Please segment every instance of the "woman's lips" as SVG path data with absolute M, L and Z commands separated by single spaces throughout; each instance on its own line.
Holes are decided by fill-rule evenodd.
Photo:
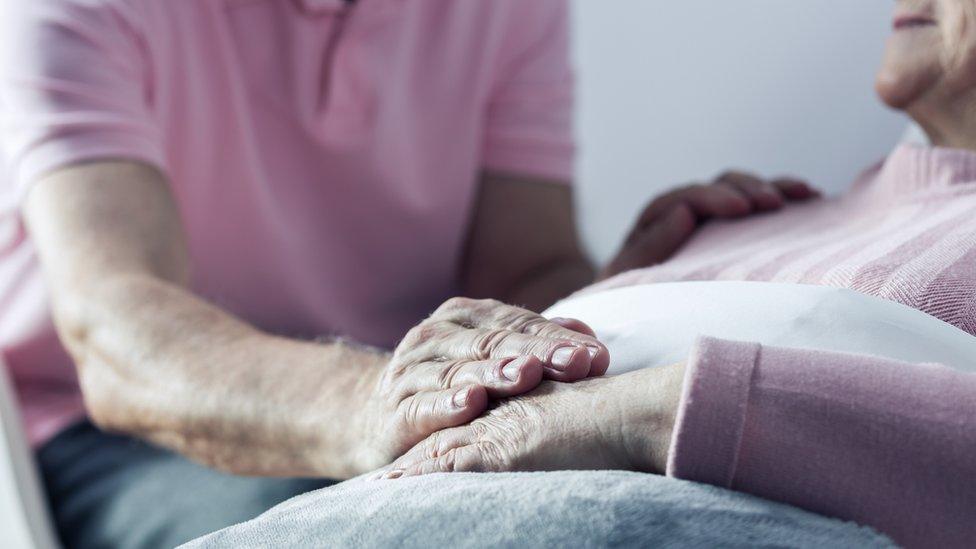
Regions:
M 917 14 L 908 14 L 904 15 L 900 15 L 895 18 L 893 26 L 895 30 L 902 30 L 930 26 L 934 26 L 936 23 L 935 19 L 929 16 Z

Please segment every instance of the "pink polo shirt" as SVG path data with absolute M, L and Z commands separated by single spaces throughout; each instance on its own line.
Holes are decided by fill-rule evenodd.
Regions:
M 33 444 L 41 444 L 84 413 L 71 362 L 57 341 L 37 257 L 19 216 L 21 199 L 41 174 L 72 163 L 105 158 L 135 159 L 157 166 L 168 175 L 182 214 L 192 259 L 194 291 L 262 329 L 295 337 L 341 334 L 373 345 L 392 346 L 407 329 L 458 290 L 458 268 L 480 171 L 489 170 L 568 182 L 572 166 L 571 116 L 572 76 L 568 62 L 566 0 L 359 0 L 350 10 L 336 0 L 19 0 L 0 6 L 0 133 L 5 167 L 0 208 L 0 349 L 13 375 Z

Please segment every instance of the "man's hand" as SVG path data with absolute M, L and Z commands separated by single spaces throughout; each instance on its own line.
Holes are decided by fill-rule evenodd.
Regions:
M 572 384 L 545 382 L 535 391 L 525 396 L 509 399 L 468 425 L 435 433 L 393 463 L 370 477 L 387 479 L 435 473 L 610 469 L 633 470 L 663 474 L 684 377 L 684 365 L 674 366 L 641 370 L 616 377 L 591 379 Z
M 445 303 L 428 319 L 410 331 L 393 354 L 388 366 L 381 372 L 363 413 L 364 424 L 361 430 L 368 439 L 362 461 L 375 467 L 387 464 L 433 432 L 471 422 L 486 410 L 489 398 L 502 398 L 523 394 L 536 388 L 544 377 L 567 382 L 604 374 L 611 360 L 608 352 L 583 322 L 567 319 L 548 320 L 532 312 L 493 301 L 456 298 Z
M 25 216 L 49 284 L 59 336 L 75 361 L 89 414 L 99 427 L 147 439 L 205 464 L 238 474 L 348 478 L 389 462 L 437 429 L 460 425 L 484 413 L 488 396 L 512 396 L 533 389 L 544 376 L 568 382 L 605 372 L 610 357 L 584 324 L 570 320 L 548 320 L 527 311 L 495 302 L 452 300 L 408 336 L 392 357 L 339 343 L 309 342 L 266 333 L 193 294 L 187 286 L 189 260 L 177 206 L 164 173 L 138 162 L 107 161 L 81 164 L 54 171 L 36 182 L 26 200 Z
M 700 225 L 709 219 L 732 219 L 780 209 L 789 201 L 803 201 L 819 196 L 819 192 L 802 181 L 790 179 L 777 179 L 768 182 L 744 173 L 727 172 L 708 185 L 693 185 L 677 189 L 655 199 L 645 208 L 618 254 L 599 275 L 600 280 L 630 270 L 655 265 L 667 260 L 688 241 Z

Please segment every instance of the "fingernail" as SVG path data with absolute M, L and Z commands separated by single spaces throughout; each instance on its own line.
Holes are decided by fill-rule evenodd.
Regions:
M 503 377 L 512 382 L 517 382 L 519 377 L 520 371 L 520 364 L 515 361 L 511 361 L 502 368 L 502 373 Z
M 577 350 L 577 347 L 573 346 L 569 346 L 565 347 L 561 347 L 555 350 L 552 356 L 551 362 L 553 366 L 561 369 L 565 369 L 569 367 L 572 361 L 572 358 Z
M 586 347 L 589 354 L 591 360 L 596 358 L 600 351 L 600 348 L 596 346 L 587 344 Z
M 455 407 L 462 408 L 466 405 L 468 399 L 469 393 L 468 388 L 463 390 L 459 391 L 453 396 L 452 401 Z
M 382 478 L 387 480 L 396 479 L 402 477 L 404 471 L 400 469 L 396 469 L 388 472 L 384 474 Z

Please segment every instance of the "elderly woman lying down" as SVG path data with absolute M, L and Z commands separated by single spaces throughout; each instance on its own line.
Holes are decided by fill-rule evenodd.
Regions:
M 870 526 L 907 546 L 966 546 L 976 538 L 976 360 L 976 156 L 976 1 L 972 0 L 901 1 L 877 88 L 883 101 L 908 113 L 925 129 L 934 147 L 899 146 L 884 162 L 865 173 L 845 195 L 746 220 L 713 222 L 668 262 L 608 279 L 552 311 L 572 314 L 592 324 L 615 356 L 610 373 L 619 373 L 620 350 L 631 367 L 657 365 L 675 343 L 662 316 L 672 315 L 674 331 L 696 331 L 696 315 L 724 315 L 725 321 L 703 322 L 707 334 L 756 334 L 756 340 L 796 344 L 789 347 L 703 336 L 676 363 L 568 384 L 545 381 L 534 392 L 502 402 L 471 424 L 437 432 L 374 477 L 393 480 L 439 472 L 619 469 L 667 475 L 726 487 Z M 692 227 L 698 222 L 692 204 L 665 196 L 650 206 L 630 239 L 652 238 L 642 230 L 664 215 Z M 643 291 L 646 285 L 691 281 L 745 281 L 794 285 L 668 285 L 668 291 Z M 557 320 L 576 331 L 594 333 L 579 320 Z M 837 341 L 803 341 L 798 333 Z M 723 301 L 723 296 L 740 291 L 748 297 Z M 765 326 L 754 333 L 738 324 Z

